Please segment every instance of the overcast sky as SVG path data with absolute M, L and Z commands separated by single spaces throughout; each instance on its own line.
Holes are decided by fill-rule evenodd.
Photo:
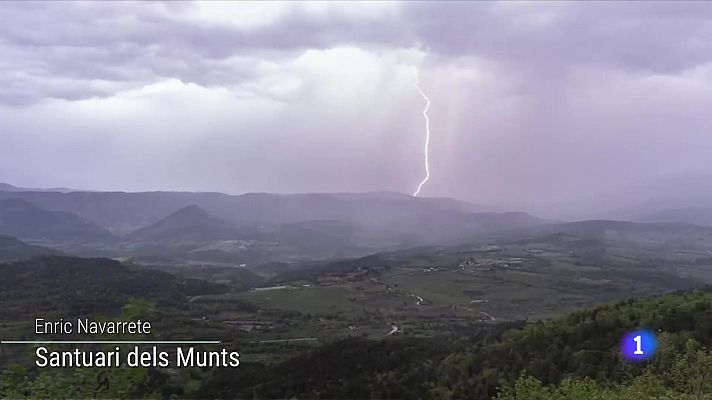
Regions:
M 0 181 L 31 187 L 60 186 L 101 190 L 180 190 L 242 192 L 354 192 L 384 190 L 413 192 L 423 176 L 424 102 L 412 84 L 418 69 L 422 88 L 431 98 L 431 180 L 422 188 L 424 196 L 449 196 L 480 203 L 530 210 L 608 188 L 665 176 L 709 174 L 712 162 L 712 4 L 707 2 L 403 3 L 111 3 L 1 3 L 0 14 Z

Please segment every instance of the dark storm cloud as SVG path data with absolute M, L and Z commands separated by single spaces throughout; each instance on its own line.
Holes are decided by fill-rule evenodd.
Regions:
M 482 3 L 472 4 L 460 2 L 439 7 L 431 4 L 422 4 L 405 10 L 419 37 L 424 38 L 433 50 L 450 55 L 473 53 L 503 60 L 508 60 L 532 67 L 549 68 L 557 71 L 564 67 L 582 63 L 603 64 L 665 72 L 673 72 L 712 60 L 712 6 L 698 2 L 592 2 Z
M 0 18 L 7 23 L 0 26 L 0 53 L 7 62 L 5 68 L 18 69 L 37 82 L 25 82 L 23 91 L 18 89 L 0 94 L 6 101 L 39 99 L 43 96 L 76 99 L 84 89 L 87 97 L 112 94 L 89 84 L 82 86 L 73 80 L 145 83 L 158 78 L 176 78 L 205 85 L 227 85 L 255 78 L 249 65 L 243 67 L 220 64 L 231 57 L 244 56 L 266 57 L 279 60 L 309 48 L 327 48 L 339 44 L 378 43 L 399 32 L 398 26 L 382 25 L 373 26 L 345 18 L 311 17 L 296 10 L 268 26 L 251 29 L 192 21 L 182 18 L 191 11 L 184 4 L 164 3 L 143 4 L 111 3 L 94 4 L 38 2 L 34 3 L 8 3 L 0 8 Z M 66 78 L 73 89 L 65 89 L 59 78 Z
M 233 56 L 251 56 L 279 59 L 310 48 L 328 48 L 340 45 L 395 47 L 419 46 L 444 57 L 474 55 L 512 64 L 525 73 L 557 75 L 580 64 L 603 65 L 665 73 L 674 73 L 711 61 L 712 54 L 712 7 L 700 2 L 546 3 L 466 3 L 400 3 L 396 14 L 362 20 L 343 13 L 312 14 L 295 7 L 269 24 L 248 29 L 187 19 L 192 7 L 183 3 L 104 3 L 98 4 L 37 2 L 33 3 L 6 3 L 1 7 L 0 46 L 6 69 L 18 68 L 36 83 L 28 82 L 1 95 L 7 101 L 20 98 L 37 99 L 43 96 L 75 99 L 84 96 L 110 95 L 112 88 L 76 82 L 96 80 L 107 81 L 122 89 L 121 82 L 146 83 L 161 77 L 170 77 L 206 85 L 227 85 L 253 79 L 255 74 L 249 65 L 239 67 L 220 64 Z

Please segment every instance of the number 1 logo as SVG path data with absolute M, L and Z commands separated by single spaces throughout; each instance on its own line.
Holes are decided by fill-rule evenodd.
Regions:
M 633 341 L 634 340 L 636 344 L 636 349 L 634 352 L 635 355 L 644 355 L 644 353 L 642 349 L 642 339 L 641 335 L 637 335 L 639 336 L 634 337 Z
M 642 329 L 626 333 L 620 341 L 620 350 L 621 354 L 626 360 L 636 362 L 646 360 L 655 355 L 657 347 L 657 340 L 655 335 L 652 331 Z

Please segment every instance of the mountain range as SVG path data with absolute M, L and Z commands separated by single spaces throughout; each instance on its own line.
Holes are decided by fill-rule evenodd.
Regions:
M 0 233 L 72 254 L 118 257 L 136 257 L 154 262 L 181 261 L 254 265 L 273 262 L 298 262 L 322 259 L 352 257 L 425 245 L 450 245 L 471 241 L 574 231 L 575 235 L 635 231 L 635 238 L 640 237 L 640 230 L 652 229 L 652 225 L 610 221 L 588 221 L 573 225 L 541 219 L 522 212 L 485 212 L 470 203 L 446 198 L 416 198 L 406 194 L 389 192 L 279 195 L 264 193 L 233 195 L 217 193 L 167 192 L 71 192 L 26 190 L 7 184 L 0 184 Z M 640 219 L 646 222 L 712 226 L 712 213 L 709 209 L 666 210 Z M 667 238 L 672 232 L 691 228 L 663 224 L 654 229 L 666 231 Z M 650 238 L 658 237 L 658 233 L 649 233 Z
M 77 245 L 81 245 L 80 254 L 110 256 L 139 254 L 143 257 L 158 255 L 161 260 L 172 254 L 183 259 L 207 259 L 213 261 L 247 263 L 355 256 L 418 245 L 455 243 L 484 235 L 535 226 L 545 222 L 528 214 L 513 212 L 505 213 L 479 212 L 475 206 L 468 203 L 446 198 L 416 198 L 405 194 L 386 192 L 354 194 L 304 194 L 284 195 L 257 193 L 234 196 L 220 193 L 160 192 L 131 193 L 103 192 L 0 191 L 0 233 L 43 244 L 60 242 L 57 248 L 75 254 Z

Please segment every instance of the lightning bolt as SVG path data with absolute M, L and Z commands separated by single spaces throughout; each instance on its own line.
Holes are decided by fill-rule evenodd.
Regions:
M 417 197 L 421 190 L 423 186 L 430 179 L 429 156 L 430 133 L 429 124 L 429 118 L 427 112 L 431 104 L 430 100 L 421 88 L 419 84 L 418 72 L 416 69 L 415 74 L 415 81 L 414 83 L 415 87 L 423 98 L 426 100 L 426 105 L 422 112 L 425 120 L 425 127 L 426 135 L 424 149 L 424 158 L 425 176 L 418 186 L 416 191 L 413 193 L 413 197 Z

